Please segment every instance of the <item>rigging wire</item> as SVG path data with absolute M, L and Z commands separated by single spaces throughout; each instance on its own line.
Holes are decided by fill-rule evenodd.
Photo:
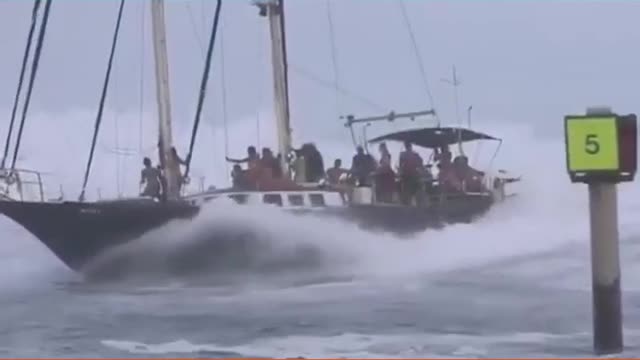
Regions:
M 331 48 L 332 63 L 333 67 L 334 77 L 335 104 L 336 110 L 336 118 L 340 118 L 341 105 L 340 101 L 339 88 L 340 80 L 338 68 L 337 55 L 337 50 L 335 42 L 335 34 L 331 2 L 333 0 L 326 0 L 327 8 L 327 17 L 329 25 L 329 37 Z M 354 147 L 357 143 L 354 132 L 350 130 L 350 133 Z
M 104 83 L 100 100 L 100 102 L 96 119 L 94 131 L 91 148 L 85 172 L 82 189 L 79 199 L 80 201 L 84 201 L 85 193 L 94 153 L 101 121 L 110 78 L 111 71 L 121 22 L 125 1 L 126 0 L 121 0 L 120 3 L 110 54 Z
M 224 50 L 224 20 L 222 18 L 220 26 L 220 52 L 221 80 L 222 106 L 223 116 L 225 157 L 229 155 L 229 140 L 227 119 L 228 119 L 227 111 L 226 90 Z M 190 13 L 189 19 L 191 23 L 193 31 L 201 51 L 201 54 L 203 61 L 207 60 L 203 42 L 196 24 L 195 18 L 191 12 L 191 8 L 187 3 L 187 7 Z M 205 0 L 201 0 L 202 18 L 202 26 L 206 28 L 206 19 L 204 14 L 205 4 Z M 212 127 L 212 135 L 215 142 L 216 136 L 216 132 L 215 121 Z M 228 162 L 225 162 L 225 171 L 229 173 L 229 166 Z
M 425 91 L 428 97 L 430 102 L 430 106 L 435 109 L 435 105 L 433 96 L 430 90 L 429 84 L 424 65 L 417 42 L 404 2 L 404 0 L 399 0 L 398 3 L 400 7 L 403 17 L 404 22 L 406 26 L 411 40 L 414 53 L 417 61 Z M 436 110 L 435 116 L 438 126 L 440 126 L 440 121 L 439 116 Z
M 229 146 L 228 123 L 227 101 L 226 98 L 227 90 L 226 86 L 225 67 L 224 39 L 224 22 L 221 28 L 220 41 L 220 49 L 221 81 L 220 83 L 222 96 L 221 97 L 223 117 L 224 139 L 225 158 L 229 156 Z M 225 173 L 229 173 L 229 163 L 225 161 Z
M 15 123 L 15 119 L 25 74 L 28 60 L 30 54 L 33 41 L 33 37 L 37 21 L 41 0 L 35 0 L 33 6 L 31 23 L 24 52 L 18 84 L 13 106 L 11 117 L 2 159 L 0 166 L 0 168 L 4 169 L 10 146 L 11 137 Z
M 369 106 L 370 107 L 383 112 L 388 111 L 388 109 L 379 104 L 378 104 L 373 101 L 355 93 L 348 90 L 329 81 L 321 79 L 316 75 L 307 70 L 292 64 L 289 65 L 290 70 L 315 83 L 326 88 L 331 89 L 335 89 L 344 96 L 347 96 L 351 98 Z
M 186 167 L 184 177 L 188 178 L 196 136 L 202 110 L 210 68 L 212 55 L 215 43 L 216 36 L 221 8 L 222 0 L 217 0 L 215 12 L 206 59 L 200 89 L 200 91 L 195 119 L 188 154 L 186 160 Z
M 25 100 L 23 107 L 20 125 L 15 145 L 11 168 L 15 169 L 16 162 L 18 157 L 18 153 L 24 128 L 27 113 L 38 67 L 47 26 L 52 0 L 46 0 L 43 17 L 36 45 L 34 57 L 31 66 L 31 72 Z
M 203 56 L 204 57 L 205 52 L 204 43 L 203 38 L 202 40 L 201 34 L 197 27 L 194 14 L 193 15 L 193 10 L 190 3 L 186 3 L 186 8 L 189 15 L 190 20 L 192 27 L 192 29 L 195 35 L 198 46 L 199 46 Z
M 139 113 L 139 141 L 138 148 L 139 154 L 143 154 L 143 142 L 144 141 L 143 132 L 144 101 L 145 89 L 144 83 L 145 77 L 144 78 L 145 63 L 145 32 L 146 26 L 145 22 L 147 6 L 145 2 L 140 2 L 141 6 L 141 30 L 140 61 L 140 77 L 139 82 L 140 86 L 139 95 L 140 102 Z

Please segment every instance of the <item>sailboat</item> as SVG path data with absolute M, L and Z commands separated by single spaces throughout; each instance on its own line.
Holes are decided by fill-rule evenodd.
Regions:
M 222 199 L 233 199 L 238 205 L 267 204 L 295 214 L 334 217 L 353 222 L 366 229 L 377 229 L 398 233 L 411 233 L 453 222 L 469 222 L 486 212 L 495 203 L 504 199 L 504 185 L 508 182 L 487 176 L 492 182 L 488 190 L 476 193 L 468 192 L 454 196 L 437 192 L 432 193 L 427 204 L 421 206 L 383 203 L 376 200 L 375 191 L 371 186 L 359 186 L 351 189 L 348 197 L 343 190 L 320 183 L 295 182 L 288 177 L 284 181 L 254 189 L 226 188 L 182 196 L 176 184 L 180 175 L 168 166 L 164 168 L 168 184 L 165 202 L 141 197 L 125 199 L 86 201 L 81 197 L 78 201 L 44 200 L 40 175 L 36 172 L 12 168 L 0 170 L 6 188 L 0 201 L 0 212 L 19 224 L 35 236 L 71 269 L 80 272 L 95 258 L 108 250 L 131 241 L 173 220 L 189 220 L 195 217 L 205 204 L 215 206 Z M 261 16 L 267 17 L 270 25 L 272 66 L 277 133 L 281 165 L 287 175 L 293 171 L 288 155 L 291 151 L 291 136 L 283 0 L 262 0 L 254 3 L 259 9 Z M 164 0 L 150 0 L 152 22 L 159 133 L 159 156 L 161 163 L 167 163 L 172 146 L 170 93 L 164 15 Z M 496 139 L 487 135 L 461 128 L 427 128 L 411 132 L 393 133 L 372 141 L 383 140 L 409 142 L 429 148 L 436 148 L 469 141 Z M 22 189 L 27 183 L 24 176 L 35 173 L 35 184 L 40 190 L 39 200 L 24 199 Z M 422 114 L 391 114 L 382 118 L 390 120 Z M 207 72 L 213 46 L 211 41 L 205 68 Z M 199 108 L 205 92 L 206 81 L 204 76 Z M 216 18 L 219 14 L 221 0 L 217 0 Z M 217 20 L 213 22 L 212 40 L 215 34 Z M 350 118 L 349 124 L 357 123 L 357 119 Z M 364 121 L 376 121 L 370 117 Z

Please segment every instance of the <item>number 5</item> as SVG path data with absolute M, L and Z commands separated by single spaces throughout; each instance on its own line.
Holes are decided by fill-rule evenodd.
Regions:
M 586 136 L 585 143 L 585 150 L 588 154 L 593 155 L 597 154 L 600 150 L 600 145 L 598 141 L 597 140 L 597 135 L 595 134 L 590 134 Z

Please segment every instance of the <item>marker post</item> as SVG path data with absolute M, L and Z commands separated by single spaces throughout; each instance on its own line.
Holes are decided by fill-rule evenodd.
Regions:
M 590 217 L 592 277 L 594 352 L 599 355 L 615 354 L 623 351 L 623 342 L 618 234 L 617 203 L 617 184 L 626 181 L 633 181 L 637 167 L 637 122 L 635 114 L 620 117 L 607 108 L 596 109 L 592 108 L 587 110 L 586 115 L 573 115 L 565 116 L 565 135 L 567 166 L 571 182 L 588 184 Z

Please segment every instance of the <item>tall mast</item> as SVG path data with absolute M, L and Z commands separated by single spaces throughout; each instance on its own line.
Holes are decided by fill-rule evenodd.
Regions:
M 283 0 L 257 0 L 253 3 L 260 8 L 260 15 L 268 17 L 270 29 L 271 44 L 272 69 L 274 85 L 274 100 L 278 140 L 278 151 L 282 156 L 281 160 L 283 169 L 288 169 L 287 155 L 291 148 L 291 139 L 290 114 L 288 92 L 287 60 L 286 53 Z
M 172 147 L 172 129 L 169 78 L 168 53 L 167 47 L 164 6 L 164 0 L 151 0 L 151 9 L 155 67 L 156 77 L 156 86 L 158 110 L 159 130 L 159 160 L 164 169 L 168 188 L 164 190 L 168 199 L 174 199 L 179 197 L 179 187 L 177 186 L 179 174 L 175 173 L 173 166 L 167 166 L 167 161 L 170 155 L 170 151 Z

